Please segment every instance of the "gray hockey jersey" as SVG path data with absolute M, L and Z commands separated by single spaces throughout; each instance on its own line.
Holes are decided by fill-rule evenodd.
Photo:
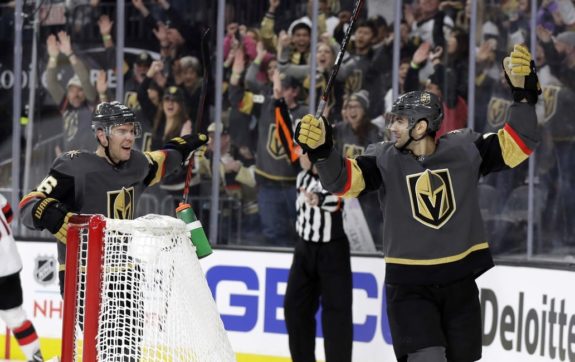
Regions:
M 440 138 L 434 153 L 422 159 L 417 159 L 410 153 L 398 150 L 391 141 L 371 145 L 365 154 L 354 159 L 345 159 L 334 152 L 326 159 L 316 163 L 323 186 L 328 190 L 344 197 L 355 197 L 369 190 L 378 190 L 380 202 L 384 211 L 384 238 L 383 242 L 386 265 L 386 282 L 398 284 L 444 284 L 470 277 L 476 277 L 493 266 L 479 207 L 477 185 L 480 175 L 514 167 L 529 157 L 539 140 L 534 106 L 516 102 L 510 108 L 510 118 L 503 128 L 496 133 L 480 134 L 467 129 L 452 132 Z
M 129 160 L 117 166 L 113 166 L 104 158 L 90 152 L 70 151 L 57 158 L 51 168 L 48 175 L 31 193 L 24 197 L 20 204 L 24 224 L 30 228 L 34 228 L 32 217 L 32 210 L 35 204 L 46 197 L 51 197 L 66 205 L 68 211 L 73 213 L 90 214 L 102 214 L 108 218 L 121 219 L 132 219 L 139 199 L 145 188 L 160 181 L 163 176 L 172 172 L 179 168 L 182 161 L 182 155 L 176 150 L 163 150 L 144 153 L 133 150 Z M 63 265 L 65 258 L 65 235 L 58 234 L 59 241 L 58 246 L 59 262 Z

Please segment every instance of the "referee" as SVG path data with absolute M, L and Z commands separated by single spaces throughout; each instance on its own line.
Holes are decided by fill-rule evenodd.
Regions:
M 350 362 L 352 357 L 353 328 L 352 323 L 352 279 L 349 244 L 343 228 L 341 202 L 339 197 L 323 189 L 316 171 L 305 153 L 299 158 L 303 170 L 297 176 L 297 187 L 298 195 L 296 203 L 297 216 L 296 227 L 298 238 L 290 271 L 284 303 L 285 320 L 288 333 L 290 352 L 293 362 L 302 362 L 315 361 L 315 344 L 316 326 L 315 315 L 321 303 L 322 311 L 321 319 L 324 341 L 325 356 L 327 362 L 343 361 Z

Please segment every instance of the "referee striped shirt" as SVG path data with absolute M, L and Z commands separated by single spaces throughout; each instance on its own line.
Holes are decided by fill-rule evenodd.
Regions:
M 306 241 L 317 242 L 328 242 L 336 238 L 340 238 L 345 236 L 343 228 L 341 201 L 339 197 L 325 190 L 320 183 L 319 176 L 304 170 L 298 174 L 296 183 L 298 194 L 296 202 L 297 217 L 296 226 L 296 230 L 299 236 Z M 306 197 L 302 189 L 308 192 L 313 192 L 319 196 L 319 205 L 313 206 L 306 202 Z

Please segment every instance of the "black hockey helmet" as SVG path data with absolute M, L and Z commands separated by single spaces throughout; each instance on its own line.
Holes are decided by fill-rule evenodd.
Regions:
M 140 136 L 142 132 L 140 123 L 135 121 L 135 113 L 128 107 L 116 101 L 111 102 L 103 102 L 98 104 L 92 116 L 92 128 L 95 133 L 99 129 L 104 130 L 107 136 L 109 136 L 113 127 L 119 125 L 129 123 L 134 124 L 134 132 L 136 137 Z
M 427 121 L 428 127 L 427 132 L 432 134 L 438 131 L 441 125 L 443 118 L 443 107 L 439 98 L 432 93 L 425 91 L 411 91 L 400 96 L 392 105 L 391 115 L 404 116 L 408 118 L 409 122 L 409 130 L 419 121 L 423 119 Z

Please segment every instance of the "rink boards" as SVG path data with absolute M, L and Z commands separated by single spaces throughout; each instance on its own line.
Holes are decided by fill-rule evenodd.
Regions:
M 523 267 L 498 266 L 478 279 L 483 309 L 483 361 L 575 361 L 575 272 Z M 289 267 L 292 257 L 291 253 L 217 250 L 210 256 L 200 261 L 239 361 L 290 361 L 282 307 Z M 390 361 L 394 359 L 385 309 L 384 288 L 384 263 L 381 257 L 352 257 L 354 291 L 354 361 Z M 41 337 L 44 354 L 48 357 L 58 354 L 60 346 L 60 327 L 62 315 L 62 305 L 57 282 L 56 246 L 52 243 L 19 242 L 18 246 L 24 262 L 22 277 L 26 310 L 32 318 Z M 0 358 L 24 359 L 12 339 L 10 357 L 6 355 L 5 327 L 0 323 Z M 316 357 L 323 360 L 322 332 L 319 328 Z

